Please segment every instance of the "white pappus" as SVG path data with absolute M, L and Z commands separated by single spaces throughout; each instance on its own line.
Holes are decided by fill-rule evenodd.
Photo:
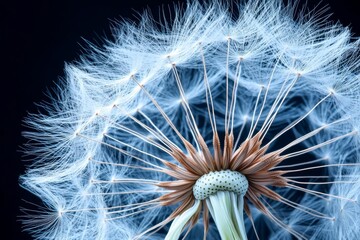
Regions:
M 42 104 L 43 113 L 32 114 L 25 120 L 30 130 L 24 133 L 29 140 L 26 146 L 27 154 L 34 156 L 34 162 L 20 179 L 22 186 L 40 198 L 44 206 L 24 210 L 23 222 L 28 231 L 38 239 L 241 239 L 354 239 L 360 235 L 359 183 L 360 179 L 359 138 L 360 115 L 359 40 L 352 37 L 349 30 L 314 13 L 296 13 L 295 4 L 286 5 L 279 1 L 258 0 L 239 3 L 232 7 L 221 1 L 206 3 L 188 1 L 184 9 L 174 7 L 172 20 L 155 21 L 145 12 L 138 24 L 121 22 L 114 33 L 116 40 L 101 49 L 91 46 L 88 54 L 81 61 L 66 66 L 66 79 L 59 83 L 51 104 Z

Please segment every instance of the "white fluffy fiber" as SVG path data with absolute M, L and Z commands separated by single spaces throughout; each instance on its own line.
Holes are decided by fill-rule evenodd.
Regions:
M 167 124 L 146 94 L 131 78 L 135 77 L 161 106 L 180 132 L 192 142 L 191 136 L 171 66 L 175 63 L 184 87 L 185 94 L 200 130 L 207 141 L 211 144 L 212 136 L 206 105 L 202 56 L 206 59 L 207 74 L 214 102 L 218 131 L 224 130 L 226 61 L 228 53 L 230 90 L 236 76 L 236 65 L 241 57 L 242 61 L 234 119 L 234 127 L 238 133 L 243 125 L 248 129 L 257 97 L 261 89 L 267 86 L 270 76 L 272 80 L 262 114 L 258 122 L 260 126 L 285 80 L 291 81 L 297 76 L 301 75 L 283 104 L 266 139 L 291 121 L 303 115 L 321 99 L 332 92 L 330 97 L 307 117 L 302 124 L 294 128 L 294 135 L 300 136 L 330 121 L 348 117 L 341 125 L 331 127 L 315 137 L 308 139 L 302 147 L 309 147 L 358 128 L 360 124 L 360 90 L 358 49 L 359 41 L 351 38 L 350 30 L 335 24 L 330 24 L 320 17 L 303 14 L 295 19 L 293 6 L 284 6 L 280 1 L 263 1 L 237 4 L 239 14 L 231 13 L 227 4 L 216 1 L 203 5 L 195 1 L 189 1 L 184 9 L 175 9 L 173 20 L 158 25 L 146 12 L 138 25 L 125 22 L 118 25 L 115 35 L 116 41 L 100 49 L 93 49 L 76 64 L 67 65 L 65 79 L 60 81 L 50 104 L 44 104 L 42 113 L 32 114 L 25 121 L 32 130 L 25 133 L 28 140 L 27 153 L 35 157 L 33 163 L 21 178 L 21 185 L 43 200 L 44 208 L 39 210 L 27 210 L 31 215 L 24 219 L 27 228 L 36 239 L 131 239 L 162 220 L 173 210 L 173 206 L 156 208 L 123 218 L 118 218 L 121 214 L 109 214 L 111 207 L 148 201 L 162 194 L 159 189 L 143 182 L 171 179 L 164 174 L 113 165 L 112 163 L 143 165 L 133 157 L 116 150 L 114 146 L 156 165 L 160 164 L 154 156 L 174 162 L 168 155 L 140 137 L 154 138 L 151 133 L 129 118 L 133 115 L 151 128 L 157 127 L 165 136 L 178 145 L 182 146 L 173 130 Z M 318 205 L 318 209 L 335 216 L 341 215 L 340 221 L 330 223 L 322 220 L 312 220 L 311 216 L 270 201 L 271 209 L 281 219 L 295 230 L 315 239 L 355 239 L 359 234 L 360 219 L 358 202 L 354 206 L 336 199 L 326 203 L 308 194 L 296 196 L 303 206 Z M 331 163 L 358 162 L 359 136 L 355 135 L 312 152 L 314 159 L 329 156 Z M 255 210 L 253 214 L 258 231 L 266 229 L 265 233 L 273 239 L 291 238 L 289 234 Z M 330 185 L 330 193 L 359 199 L 358 182 L 354 188 L 352 184 Z M 343 174 L 359 175 L 359 170 L 330 169 L 334 180 L 343 179 Z M 203 231 L 200 221 L 188 237 L 201 236 Z M 144 179 L 132 184 L 115 184 L 116 179 Z M 211 224 L 208 239 L 219 239 L 215 226 Z M 150 239 L 164 239 L 166 228 L 150 237 Z M 249 238 L 255 237 L 250 222 L 246 220 Z M 289 196 L 294 192 L 290 189 L 283 189 L 283 194 Z M 130 194 L 116 194 L 120 192 L 134 192 Z M 227 47 L 230 38 L 229 52 Z

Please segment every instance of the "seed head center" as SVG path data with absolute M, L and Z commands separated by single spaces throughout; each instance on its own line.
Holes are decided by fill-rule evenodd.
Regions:
M 207 198 L 211 195 L 215 194 L 220 191 L 235 192 L 243 197 L 248 189 L 248 181 L 244 175 L 239 172 L 235 171 L 227 170 L 217 171 L 211 172 L 200 177 L 196 182 L 193 188 L 193 192 L 195 199 L 202 200 Z

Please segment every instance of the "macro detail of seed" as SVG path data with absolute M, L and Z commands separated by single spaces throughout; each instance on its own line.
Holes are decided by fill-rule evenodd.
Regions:
M 244 196 L 248 188 L 248 182 L 245 176 L 238 172 L 229 170 L 221 170 L 223 171 L 211 172 L 204 175 L 197 180 L 193 188 L 193 192 L 196 199 L 201 200 L 205 199 L 219 191 L 227 191 L 236 193 L 242 196 Z

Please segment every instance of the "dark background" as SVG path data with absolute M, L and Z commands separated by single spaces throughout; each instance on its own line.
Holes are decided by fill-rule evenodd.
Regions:
M 34 103 L 45 99 L 45 91 L 54 87 L 59 77 L 64 75 L 63 70 L 65 62 L 71 62 L 79 58 L 83 50 L 82 46 L 86 46 L 84 39 L 101 44 L 104 37 L 111 39 L 111 25 L 113 21 L 125 18 L 136 21 L 137 13 L 147 8 L 151 9 L 155 14 L 162 5 L 166 8 L 169 3 L 182 1 L 159 0 L 143 1 L 139 0 L 125 1 L 121 0 L 113 1 L 41 1 L 15 0 L 10 3 L 0 3 L 0 37 L 1 45 L 0 60 L 1 72 L 0 79 L 1 83 L 0 94 L 1 98 L 0 119 L 0 145 L 1 207 L 1 239 L 30 239 L 29 235 L 23 232 L 18 218 L 20 214 L 19 207 L 23 204 L 22 199 L 33 199 L 32 195 L 19 187 L 18 178 L 25 170 L 25 163 L 19 148 L 26 141 L 20 134 L 26 129 L 22 125 L 22 121 L 28 112 L 36 112 L 36 107 Z M 324 0 L 319 6 L 328 5 L 333 13 L 331 20 L 338 20 L 345 26 L 351 26 L 355 36 L 360 36 L 360 8 L 356 6 L 356 0 Z M 316 0 L 308 0 L 308 7 L 312 8 L 318 4 Z M 299 1 L 301 5 L 306 1 Z

